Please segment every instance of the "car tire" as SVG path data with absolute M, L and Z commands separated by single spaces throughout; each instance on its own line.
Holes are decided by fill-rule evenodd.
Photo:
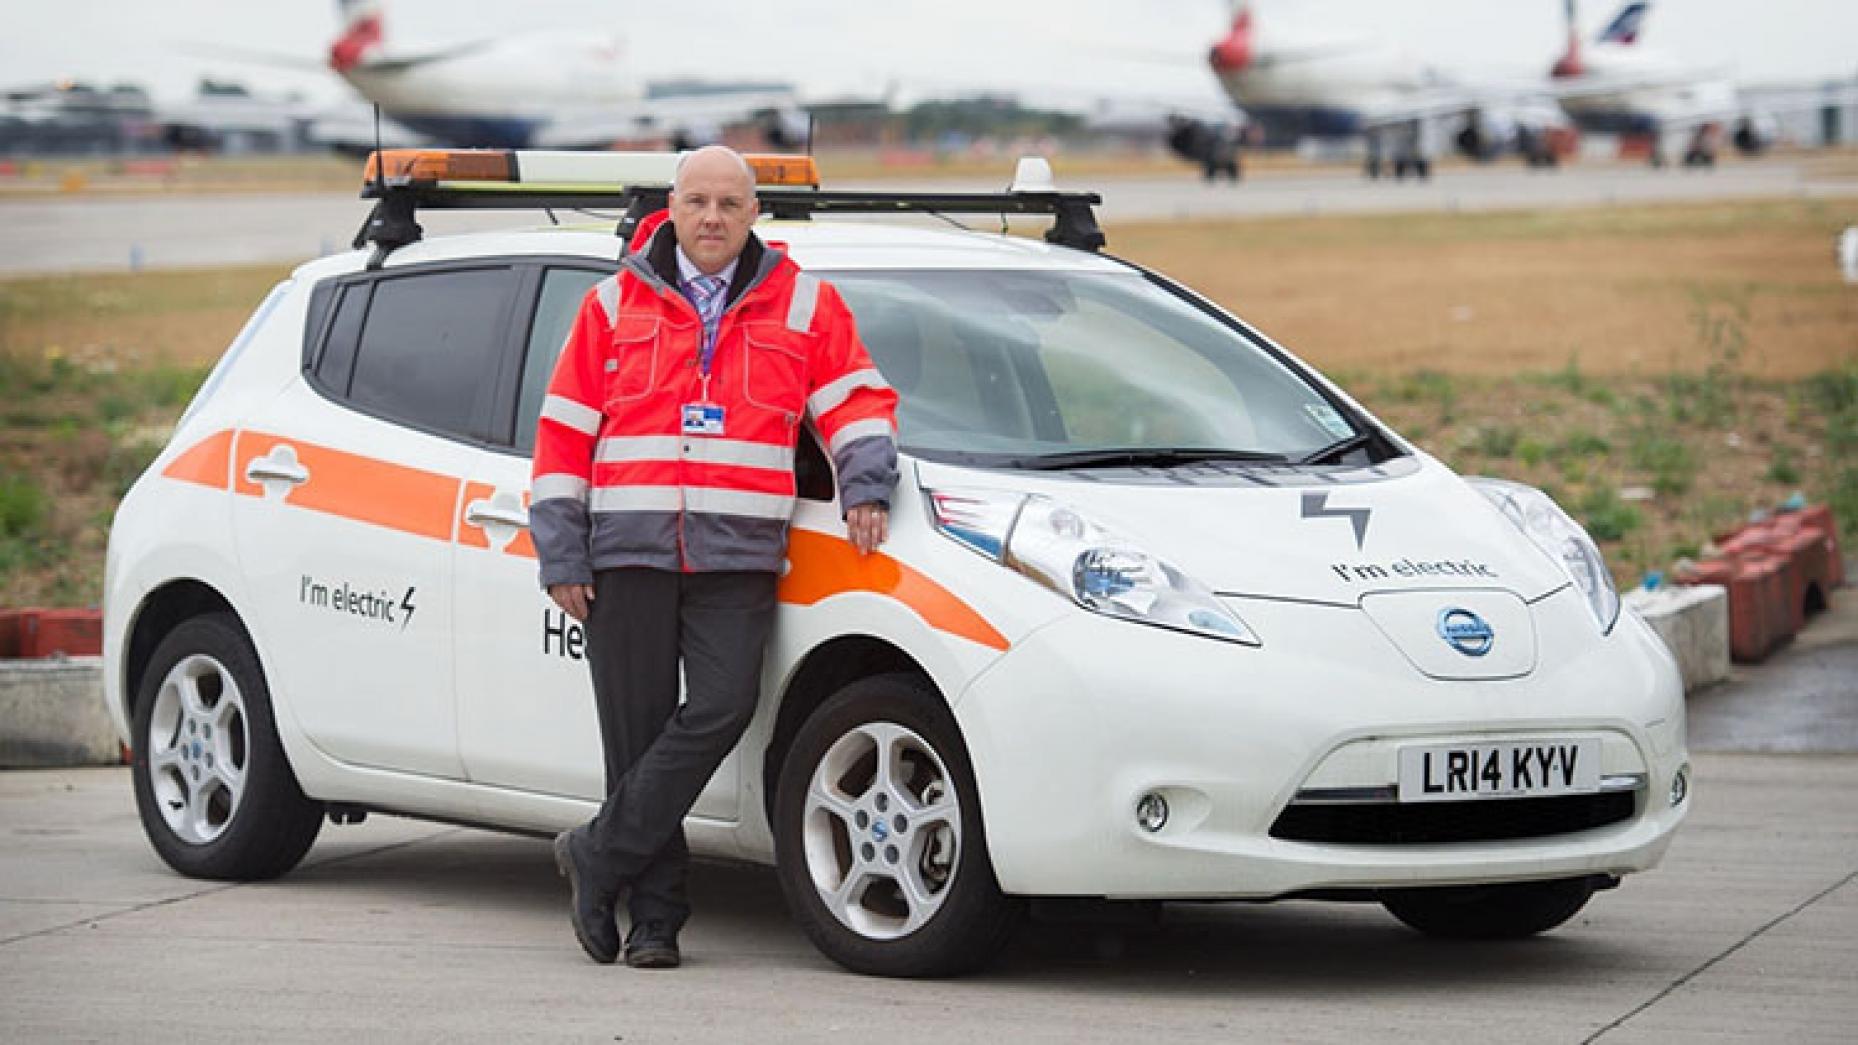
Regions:
M 134 712 L 132 779 L 142 825 L 158 855 L 175 870 L 190 877 L 244 881 L 277 877 L 295 866 L 311 846 L 321 826 L 324 808 L 303 795 L 276 734 L 268 689 L 255 652 L 236 617 L 219 612 L 183 621 L 159 643 L 139 684 Z
M 888 675 L 863 679 L 840 690 L 813 713 L 797 733 L 780 771 L 774 812 L 777 871 L 790 910 L 819 951 L 853 972 L 894 977 L 941 977 L 973 971 L 993 958 L 1009 938 L 1023 905 L 1001 893 L 989 857 L 976 784 L 957 725 L 941 698 L 911 675 Z M 878 776 L 879 754 L 893 768 L 888 779 Z
M 1399 920 L 1422 933 L 1439 938 L 1485 940 L 1515 939 L 1542 933 L 1562 925 L 1584 907 L 1596 889 L 1594 883 L 1586 877 L 1549 881 L 1406 890 L 1384 895 L 1382 904 Z

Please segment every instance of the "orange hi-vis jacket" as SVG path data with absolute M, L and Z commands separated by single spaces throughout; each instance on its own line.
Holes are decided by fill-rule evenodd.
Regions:
M 735 570 L 779 571 L 795 496 L 795 447 L 800 423 L 810 417 L 833 458 L 843 509 L 871 502 L 886 503 L 896 480 L 895 393 L 875 368 L 835 287 L 802 271 L 779 247 L 763 246 L 753 234 L 738 263 L 706 376 L 699 365 L 702 320 L 676 286 L 675 232 L 663 210 L 643 221 L 617 274 L 595 285 L 584 300 L 554 370 L 538 423 L 532 474 L 531 534 L 538 553 L 541 584 L 590 583 L 596 569 L 636 566 L 688 572 Z

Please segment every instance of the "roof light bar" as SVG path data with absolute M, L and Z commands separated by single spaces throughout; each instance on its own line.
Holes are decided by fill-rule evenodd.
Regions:
M 366 187 L 429 188 L 468 186 L 481 191 L 541 192 L 613 190 L 632 185 L 671 186 L 683 154 L 659 152 L 600 152 L 524 150 L 456 150 L 398 149 L 371 154 L 364 175 Z M 816 161 L 806 155 L 754 154 L 745 156 L 761 187 L 819 187 L 820 178 Z
M 413 186 L 428 186 L 457 181 L 486 182 L 512 182 L 516 180 L 514 154 L 508 151 L 471 150 L 463 151 L 396 149 L 370 154 L 364 174 L 364 182 L 370 186 L 384 184 L 392 187 Z
M 758 187 L 802 187 L 819 188 L 821 181 L 816 162 L 812 156 L 775 154 L 748 154 L 743 156 L 755 173 Z

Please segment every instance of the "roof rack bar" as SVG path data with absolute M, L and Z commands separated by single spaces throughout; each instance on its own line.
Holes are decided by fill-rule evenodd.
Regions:
M 763 211 L 781 220 L 806 220 L 816 214 L 993 214 L 1052 215 L 1055 223 L 1044 235 L 1048 242 L 1089 251 L 1100 250 L 1107 242 L 1093 211 L 1102 201 L 1097 193 L 1070 192 L 930 193 L 764 188 L 757 193 Z M 376 200 L 374 211 L 355 240 L 357 248 L 370 241 L 378 245 L 377 259 L 399 247 L 419 240 L 422 232 L 414 217 L 419 209 L 623 209 L 616 233 L 628 241 L 642 218 L 668 205 L 669 186 L 570 187 L 521 191 L 455 182 L 438 184 L 365 186 L 361 197 Z

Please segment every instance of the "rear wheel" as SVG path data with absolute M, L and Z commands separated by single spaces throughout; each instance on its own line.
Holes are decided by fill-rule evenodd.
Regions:
M 775 808 L 775 836 L 779 877 L 791 911 L 818 949 L 853 972 L 888 976 L 945 976 L 973 970 L 993 958 L 1010 934 L 1021 906 L 1001 893 L 988 856 L 976 785 L 956 724 L 940 698 L 911 677 L 894 675 L 865 679 L 847 686 L 813 713 L 797 735 L 781 769 Z
M 1549 881 L 1406 890 L 1388 894 L 1383 899 L 1384 906 L 1399 920 L 1428 936 L 1458 939 L 1512 939 L 1538 934 L 1560 926 L 1582 909 L 1596 889 L 1592 879 L 1580 878 Z
M 276 877 L 294 867 L 311 846 L 321 826 L 323 806 L 303 796 L 277 737 L 267 688 L 253 648 L 233 615 L 220 613 L 186 620 L 157 646 L 140 686 L 133 724 L 134 752 L 132 774 L 139 816 L 154 849 L 172 868 L 191 877 L 248 880 Z

